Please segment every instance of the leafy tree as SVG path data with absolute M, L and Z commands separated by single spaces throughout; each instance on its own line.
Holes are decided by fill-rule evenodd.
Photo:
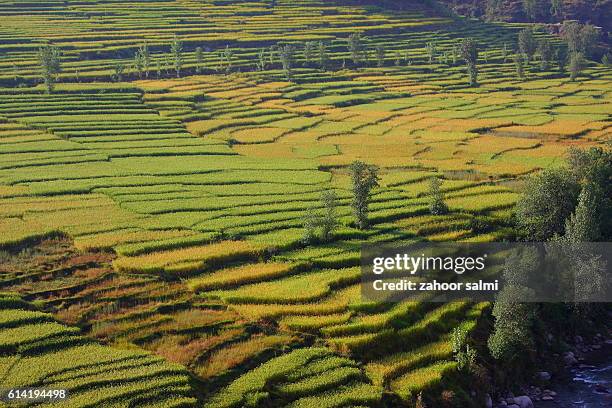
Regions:
M 593 50 L 594 50 L 598 40 L 599 40 L 600 34 L 599 30 L 592 24 L 586 24 L 581 27 L 580 34 L 580 50 L 585 56 L 590 57 L 593 55 Z
M 180 78 L 181 71 L 183 63 L 183 46 L 176 33 L 173 38 L 173 41 L 171 45 L 171 57 L 172 55 L 174 69 L 176 73 L 176 78 Z
M 435 44 L 432 42 L 427 42 L 425 47 L 428 58 L 429 65 L 433 63 L 436 55 L 437 50 Z
M 322 70 L 326 70 L 328 66 L 329 62 L 327 51 L 325 44 L 321 41 L 320 40 L 318 47 L 318 51 L 319 65 Z
M 528 19 L 532 21 L 535 21 L 537 15 L 538 9 L 537 0 L 523 0 L 523 10 Z
M 494 21 L 501 15 L 502 11 L 503 0 L 486 0 L 485 9 L 485 13 L 486 19 L 490 21 Z
M 611 67 L 612 65 L 612 54 L 609 53 L 611 52 L 606 52 L 606 54 L 604 54 L 601 61 L 603 65 L 607 67 Z
M 580 188 L 575 176 L 568 169 L 548 169 L 527 180 L 523 194 L 516 205 L 516 220 L 518 228 L 526 240 L 538 242 L 547 241 L 556 234 L 560 235 L 564 232 L 565 221 L 573 211 L 576 205 Z
M 378 186 L 378 167 L 359 161 L 355 161 L 350 165 L 349 170 L 351 175 L 353 195 L 352 208 L 358 229 L 366 229 L 368 226 L 368 212 L 370 193 L 373 188 Z
M 385 50 L 383 46 L 381 45 L 377 45 L 376 48 L 376 53 L 377 65 L 378 67 L 382 67 L 384 66 L 385 58 Z
M 227 73 L 231 72 L 233 66 L 233 62 L 234 52 L 230 49 L 228 45 L 226 45 L 226 47 L 221 54 L 221 60 L 225 65 L 225 72 Z
M 548 70 L 553 56 L 553 49 L 551 44 L 548 39 L 542 39 L 539 44 L 538 50 L 540 55 L 541 66 L 541 70 L 544 71 Z
M 324 212 L 321 218 L 320 224 L 321 226 L 321 240 L 325 242 L 329 241 L 331 238 L 333 233 L 336 229 L 338 225 L 336 210 L 337 206 L 337 197 L 336 193 L 332 190 L 328 190 L 323 192 L 321 196 L 321 201 L 323 205 Z
M 508 54 L 508 50 L 507 43 L 504 43 L 503 46 L 501 53 L 502 55 L 502 59 L 505 64 L 507 62 Z
M 156 61 L 156 64 L 157 78 L 160 78 L 162 75 L 162 64 L 160 60 Z
M 394 58 L 394 62 L 395 66 L 400 66 L 401 64 L 401 59 L 402 59 L 400 51 L 395 51 Z
M 295 51 L 292 45 L 288 44 L 280 47 L 280 51 L 279 55 L 282 63 L 283 71 L 287 79 L 291 79 L 292 75 L 292 70 L 294 63 L 294 53 Z
M 467 38 L 462 40 L 460 48 L 462 57 L 465 61 L 469 78 L 470 86 L 476 86 L 478 83 L 477 79 L 478 75 L 477 63 L 478 57 L 478 48 L 476 42 L 471 38 Z
M 534 36 L 532 28 L 525 28 L 519 32 L 518 38 L 519 50 L 526 58 L 527 63 L 530 63 L 531 60 L 536 51 L 537 47 L 537 43 Z
M 524 80 L 525 78 L 524 63 L 524 59 L 523 54 L 519 53 L 516 53 L 514 57 L 515 67 L 515 69 L 517 76 L 520 80 Z
M 570 75 L 570 80 L 575 81 L 585 67 L 586 61 L 582 53 L 576 52 L 571 54 L 570 59 L 569 67 Z
M 115 64 L 114 65 L 114 70 L 113 79 L 117 82 L 121 82 L 123 77 L 123 74 L 125 70 L 125 66 L 123 63 L 119 62 Z
M 302 238 L 302 242 L 308 245 L 312 243 L 316 240 L 316 231 L 319 224 L 319 215 L 313 210 L 315 209 L 310 208 L 305 215 L 303 224 L 304 226 L 304 230 Z
M 348 40 L 348 49 L 354 64 L 356 66 L 360 65 L 364 60 L 365 58 L 363 42 L 361 34 L 362 33 L 356 32 L 351 34 Z
M 307 65 L 310 65 L 314 58 L 315 58 L 317 47 L 318 46 L 317 42 L 311 41 L 309 41 L 305 43 L 304 48 L 304 57 Z
M 563 13 L 563 0 L 551 0 L 550 14 L 557 19 L 562 17 Z
M 148 45 L 147 41 L 145 40 L 143 44 L 139 47 L 138 53 L 140 54 L 140 58 L 143 70 L 146 78 L 148 78 L 149 77 L 151 61 L 151 56 Z
M 200 74 L 202 71 L 202 67 L 204 62 L 203 51 L 201 47 L 197 47 L 195 50 L 196 69 L 196 73 Z
M 336 210 L 337 206 L 337 196 L 333 190 L 323 191 L 321 195 L 321 202 L 323 209 L 323 213 L 321 214 L 317 212 L 312 208 L 308 210 L 304 219 L 304 234 L 302 240 L 304 243 L 309 244 L 319 240 L 323 242 L 328 242 L 331 238 L 338 225 Z M 320 229 L 320 234 L 317 233 Z
M 134 72 L 139 76 L 137 77 L 142 78 L 143 68 L 143 57 L 139 50 L 138 49 L 134 55 L 134 60 L 133 64 Z
M 572 53 L 581 51 L 581 42 L 580 38 L 581 26 L 578 22 L 572 21 L 567 21 L 562 24 L 561 30 L 561 34 L 562 38 L 566 41 L 568 48 L 568 52 Z
M 61 72 L 61 52 L 59 48 L 52 44 L 48 44 L 39 48 L 38 55 L 38 59 L 41 71 L 41 76 L 46 88 L 47 93 L 52 93 L 53 91 L 57 75 Z
M 264 71 L 266 68 L 267 59 L 266 58 L 266 51 L 265 49 L 261 49 L 258 53 L 258 60 L 256 64 L 258 72 L 259 71 Z
M 595 242 L 601 239 L 600 227 L 602 220 L 602 215 L 600 207 L 603 200 L 602 192 L 598 185 L 594 183 L 587 183 L 581 190 L 575 212 L 570 215 L 565 224 L 565 239 L 570 242 Z
M 556 51 L 556 61 L 558 69 L 560 73 L 565 73 L 566 67 L 567 58 L 567 54 L 565 49 L 561 47 L 558 47 Z
M 600 224 L 601 235 L 603 239 L 609 241 L 612 237 L 612 183 L 609 182 L 612 178 L 612 152 L 599 148 L 593 148 L 586 150 L 571 148 L 569 150 L 568 163 L 571 171 L 576 179 L 584 186 L 592 184 L 595 190 L 601 192 L 599 200 Z
M 492 313 L 495 318 L 493 334 L 488 338 L 488 347 L 493 357 L 506 363 L 511 363 L 521 359 L 521 355 L 525 355 L 525 349 L 532 349 L 534 344 L 532 337 L 534 322 L 537 316 L 533 304 L 519 303 L 516 299 L 521 297 L 524 290 L 524 281 L 526 277 L 539 267 L 538 255 L 534 248 L 528 248 L 524 252 L 513 254 L 506 260 L 503 271 L 506 284 L 503 290 L 498 295 Z
M 444 195 L 441 190 L 441 185 L 442 183 L 440 179 L 436 177 L 432 177 L 430 181 L 429 194 L 429 210 L 432 215 L 441 215 L 446 214 L 449 210 L 444 200 Z

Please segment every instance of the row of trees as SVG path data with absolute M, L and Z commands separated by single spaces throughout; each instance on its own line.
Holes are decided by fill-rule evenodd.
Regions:
M 519 32 L 517 42 L 517 50 L 513 52 L 517 76 L 521 79 L 525 79 L 525 67 L 529 65 L 539 55 L 541 71 L 547 71 L 555 61 L 560 72 L 564 73 L 569 64 L 570 79 L 575 79 L 586 65 L 586 58 L 592 56 L 600 34 L 593 25 L 568 22 L 562 26 L 562 37 L 566 43 L 566 47 L 554 47 L 549 38 L 537 39 L 532 28 L 526 28 Z M 263 71 L 277 63 L 281 65 L 283 71 L 288 79 L 292 78 L 299 51 L 306 67 L 317 67 L 326 71 L 331 65 L 327 45 L 323 42 L 308 41 L 300 49 L 297 44 L 284 44 L 262 49 L 258 52 L 255 70 Z M 139 78 L 149 78 L 151 72 L 154 68 L 158 76 L 173 74 L 180 78 L 184 64 L 184 49 L 182 41 L 175 35 L 170 45 L 170 52 L 162 58 L 156 58 L 154 64 L 150 49 L 146 41 L 135 51 L 130 71 Z M 479 46 L 473 38 L 465 38 L 445 51 L 440 51 L 434 42 L 428 42 L 425 47 L 429 64 L 437 62 L 456 65 L 461 59 L 465 65 L 470 85 L 475 87 L 478 83 Z M 346 46 L 353 67 L 376 64 L 379 68 L 387 63 L 387 53 L 383 45 L 376 45 L 373 54 L 366 46 L 365 40 L 361 33 L 355 32 L 348 37 Z M 42 79 L 48 92 L 52 92 L 56 78 L 61 70 L 61 52 L 55 45 L 47 44 L 39 49 L 38 55 Z M 218 52 L 216 72 L 230 73 L 234 66 L 235 52 L 227 46 Z M 196 73 L 202 73 L 204 65 L 204 52 L 202 47 L 197 47 L 194 52 Z M 123 62 L 119 62 L 114 65 L 113 80 L 121 81 L 129 67 Z M 402 56 L 399 51 L 395 51 L 395 65 L 412 62 L 406 53 Z M 507 62 L 510 51 L 505 43 L 501 51 L 503 61 Z M 610 63 L 610 58 L 605 55 L 603 62 Z M 342 67 L 347 67 L 346 60 L 343 60 Z
M 361 161 L 354 161 L 348 168 L 351 179 L 352 192 L 351 207 L 355 226 L 362 231 L 370 227 L 369 212 L 369 206 L 373 189 L 379 186 L 379 170 L 377 166 L 367 164 Z M 304 243 L 309 244 L 315 242 L 326 242 L 332 239 L 334 232 L 339 225 L 337 212 L 338 198 L 335 192 L 330 190 L 322 193 L 320 201 L 320 212 L 312 208 L 307 211 L 304 221 Z M 447 213 L 449 209 L 445 202 L 444 195 L 441 188 L 442 184 L 441 180 L 435 176 L 430 179 L 429 195 L 429 210 L 432 215 L 442 215 Z

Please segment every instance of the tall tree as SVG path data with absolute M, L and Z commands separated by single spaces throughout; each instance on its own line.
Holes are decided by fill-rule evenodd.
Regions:
M 318 51 L 319 65 L 322 70 L 326 70 L 328 66 L 329 62 L 329 58 L 327 52 L 326 46 L 324 42 L 320 41 L 318 45 Z
M 353 195 L 352 207 L 357 227 L 360 229 L 366 229 L 368 225 L 369 202 L 371 190 L 378 185 L 378 167 L 359 161 L 355 161 L 350 165 L 349 170 L 351 175 Z
M 435 44 L 432 42 L 427 42 L 425 47 L 428 58 L 429 65 L 430 63 L 431 65 L 434 61 L 437 51 Z
M 538 50 L 540 55 L 541 69 L 543 71 L 547 71 L 550 67 L 550 63 L 552 59 L 553 55 L 553 47 L 548 39 L 544 38 L 539 43 Z
M 57 76 L 61 71 L 61 52 L 59 48 L 52 44 L 48 44 L 39 48 L 38 55 L 38 59 L 41 71 L 41 76 L 46 88 L 47 93 L 53 93 Z
M 352 59 L 355 66 L 359 66 L 363 62 L 365 58 L 363 40 L 360 32 L 355 32 L 350 35 L 348 41 L 348 49 L 350 53 Z
M 562 18 L 563 14 L 563 0 L 551 0 L 550 14 L 557 19 L 558 19 Z
M 586 61 L 582 53 L 578 52 L 571 53 L 569 66 L 570 78 L 571 81 L 575 81 L 585 67 Z
M 225 65 L 225 72 L 227 73 L 231 72 L 233 66 L 233 62 L 234 52 L 229 47 L 229 45 L 226 45 L 226 48 L 222 51 L 221 55 L 221 59 L 222 61 Z
M 202 72 L 202 68 L 204 60 L 202 47 L 197 47 L 195 51 L 196 69 L 196 73 L 200 74 Z
M 537 16 L 538 8 L 537 0 L 523 0 L 523 10 L 528 19 L 534 22 Z
M 173 61 L 174 69 L 176 73 L 176 78 L 180 78 L 181 71 L 183 63 L 183 45 L 176 34 L 173 36 L 173 41 L 171 45 L 171 54 Z
M 527 241 L 544 242 L 556 235 L 562 235 L 565 228 L 565 221 L 573 211 L 576 205 L 580 188 L 577 180 L 569 170 L 563 169 L 549 169 L 542 172 L 528 180 L 525 186 L 524 193 L 517 203 L 516 210 L 516 218 L 518 229 Z
M 151 56 L 148 45 L 147 41 L 145 40 L 141 46 L 140 45 L 138 53 L 139 52 L 143 70 L 146 78 L 148 78 L 149 77 L 151 61 Z
M 377 45 L 376 48 L 376 52 L 377 66 L 379 67 L 383 67 L 385 62 L 385 50 L 383 46 L 381 45 Z
M 559 73 L 565 73 L 566 66 L 567 62 L 567 56 L 566 49 L 562 47 L 560 47 L 556 49 L 555 57 Z
M 476 42 L 471 38 L 467 38 L 462 40 L 460 48 L 462 57 L 464 59 L 468 73 L 470 86 L 476 86 L 478 83 L 477 79 L 478 75 L 477 61 L 478 59 L 478 48 Z
M 317 48 L 317 43 L 313 41 L 309 41 L 304 44 L 304 48 L 303 53 L 305 61 L 307 65 L 310 65 L 315 57 L 316 52 Z
M 321 219 L 321 240 L 325 242 L 329 241 L 338 225 L 336 210 L 337 206 L 337 197 L 336 193 L 332 190 L 328 190 L 323 192 L 321 196 L 321 200 L 323 207 L 323 213 Z
M 525 79 L 524 62 L 524 58 L 522 53 L 516 53 L 514 57 L 515 67 L 515 71 L 518 78 L 518 79 L 523 80 Z
M 280 47 L 280 57 L 283 71 L 287 79 L 292 79 L 292 71 L 294 63 L 294 53 L 295 51 L 293 46 L 289 44 Z
M 432 215 L 442 215 L 447 213 L 449 209 L 444 200 L 444 195 L 441 190 L 442 181 L 437 177 L 432 177 L 430 181 L 429 196 L 429 210 Z
M 537 43 L 533 33 L 533 31 L 530 27 L 526 27 L 526 28 L 520 31 L 518 37 L 518 43 L 520 52 L 524 54 L 526 59 L 527 63 L 530 63 L 534 54 L 535 54 L 537 47 Z

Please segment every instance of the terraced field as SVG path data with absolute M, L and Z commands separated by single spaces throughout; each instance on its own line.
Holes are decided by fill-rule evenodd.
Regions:
M 0 386 L 65 386 L 74 390 L 72 406 L 84 406 L 90 392 L 105 384 L 100 397 L 116 405 L 233 407 L 252 406 L 333 407 L 412 403 L 421 390 L 434 393 L 451 386 L 456 370 L 449 335 L 457 325 L 473 331 L 488 304 L 375 304 L 361 300 L 359 260 L 361 243 L 425 240 L 493 241 L 511 238 L 510 216 L 524 176 L 561 163 L 567 147 L 603 145 L 611 141 L 612 70 L 592 61 L 575 82 L 553 69 L 542 71 L 532 63 L 524 80 L 517 79 L 513 62 L 501 54 L 504 43 L 513 45 L 522 26 L 453 19 L 419 4 L 402 11 L 315 1 L 279 1 L 275 8 L 263 1 L 46 1 L 35 4 L 0 0 L 0 247 L 0 290 L 21 295 L 29 304 L 7 294 L 1 301 L 7 330 L 28 330 L 29 338 L 6 336 Z M 380 167 L 381 180 L 370 201 L 370 229 L 358 230 L 352 218 L 349 164 L 357 159 Z M 332 189 L 337 194 L 339 227 L 330 242 L 308 245 L 303 242 L 305 214 L 321 206 L 321 193 Z M 52 95 L 38 84 L 37 49 L 46 40 L 62 48 L 62 73 Z M 453 45 L 468 35 L 480 42 L 479 87 L 468 87 L 463 65 L 453 62 Z M 449 214 L 429 215 L 429 179 L 440 176 Z M 346 38 L 356 31 L 364 32 L 368 63 L 353 68 Z M 323 41 L 331 69 L 322 70 L 302 54 L 304 41 Z M 296 44 L 295 66 L 289 81 L 270 45 Z M 135 51 L 146 41 L 152 53 L 149 77 L 130 68 Z M 169 52 L 175 33 L 184 45 L 181 78 L 177 78 Z M 377 45 L 386 49 L 384 66 L 378 68 L 373 56 Z M 434 40 L 440 53 L 430 62 L 425 45 Z M 113 78 L 118 63 L 128 67 L 122 79 Z M 263 70 L 255 68 L 262 49 L 268 60 Z M 41 360 L 51 372 L 29 372 Z M 14 363 L 24 368 L 24 378 L 15 375 Z M 195 47 L 203 48 L 203 61 L 197 61 Z

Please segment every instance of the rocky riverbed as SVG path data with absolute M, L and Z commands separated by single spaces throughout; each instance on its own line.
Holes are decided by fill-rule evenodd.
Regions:
M 539 401 L 535 401 L 535 408 L 557 408 L 561 407 L 576 408 L 591 408 L 612 407 L 612 339 L 591 345 L 584 345 L 582 356 L 577 358 L 577 362 L 570 367 L 570 380 L 554 384 L 550 387 L 552 394 L 543 394 Z

